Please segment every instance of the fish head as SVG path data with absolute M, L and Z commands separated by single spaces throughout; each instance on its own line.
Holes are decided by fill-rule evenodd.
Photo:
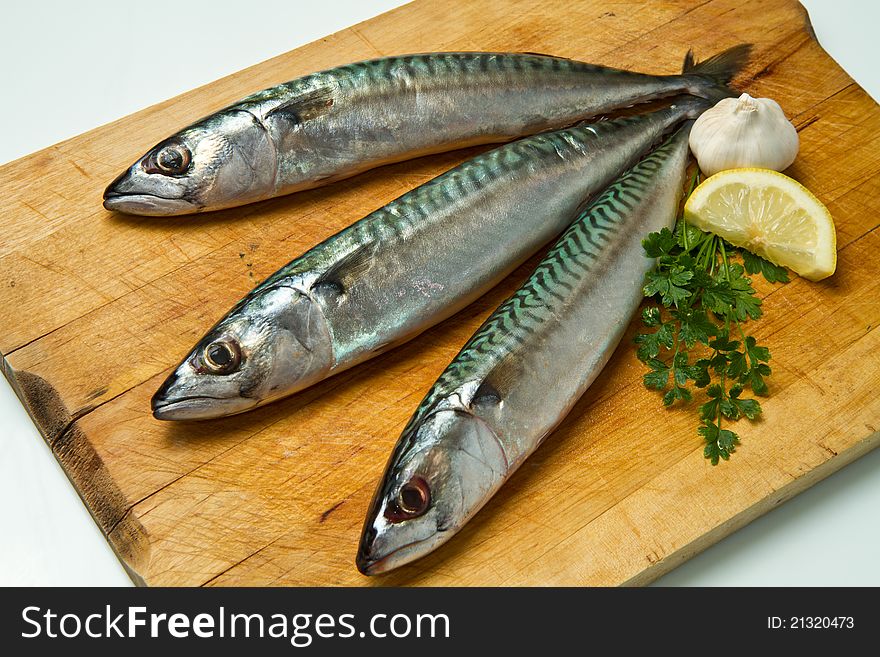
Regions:
M 187 420 L 215 418 L 239 413 L 300 390 L 324 378 L 334 362 L 331 337 L 321 306 L 308 295 L 286 284 L 259 289 L 249 295 L 205 335 L 156 392 L 151 402 L 154 418 L 165 420 Z
M 367 575 L 383 573 L 424 556 L 449 539 L 486 503 L 506 478 L 509 462 L 495 433 L 486 422 L 469 412 L 455 409 L 445 409 L 432 413 L 405 433 L 391 458 L 382 481 L 373 499 L 363 530 L 356 562 L 358 569 Z
M 104 208 L 131 214 L 155 216 L 186 214 L 232 206 L 274 195 L 276 163 L 274 144 L 261 121 L 249 111 L 237 109 L 219 112 L 181 131 L 156 145 L 111 183 L 104 192 Z

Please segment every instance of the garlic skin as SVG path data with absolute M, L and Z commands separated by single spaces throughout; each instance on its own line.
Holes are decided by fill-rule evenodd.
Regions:
M 793 163 L 799 148 L 799 137 L 794 127 L 786 118 L 778 102 L 767 98 L 754 98 L 744 92 L 739 98 L 725 98 L 703 113 L 696 121 L 690 134 L 689 145 L 705 175 L 710 176 L 722 170 L 747 167 L 766 168 L 781 172 Z

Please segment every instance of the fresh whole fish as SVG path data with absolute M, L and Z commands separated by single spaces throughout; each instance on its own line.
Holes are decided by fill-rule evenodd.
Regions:
M 741 45 L 695 66 L 689 57 L 681 75 L 652 76 L 543 55 L 469 52 L 397 56 L 356 63 L 311 74 L 254 94 L 195 123 L 157 144 L 108 186 L 103 198 L 106 209 L 141 215 L 179 215 L 231 207 L 322 185 L 384 164 L 471 145 L 505 141 L 651 99 L 685 93 L 710 97 L 718 83 L 727 83 L 746 58 L 749 46 Z
M 682 191 L 688 157 L 689 122 L 663 145 L 608 188 L 574 222 L 518 291 L 490 316 L 441 375 L 418 408 L 399 439 L 368 513 L 357 558 L 357 567 L 365 574 L 381 573 L 420 558 L 451 538 L 487 501 L 566 416 L 610 358 L 642 297 L 641 284 L 653 262 L 645 256 L 640 242 L 650 232 L 672 226 Z
M 682 120 L 695 117 L 713 103 L 686 95 L 668 107 L 650 113 L 584 125 L 525 138 L 476 157 L 409 192 L 319 244 L 268 278 L 248 295 L 200 341 L 155 394 L 151 403 L 158 419 L 202 419 L 238 413 L 292 393 L 402 343 L 449 316 L 483 294 L 570 224 L 583 200 L 601 191 Z

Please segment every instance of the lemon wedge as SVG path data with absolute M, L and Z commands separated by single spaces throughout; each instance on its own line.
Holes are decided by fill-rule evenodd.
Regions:
M 720 236 L 732 244 L 746 249 L 778 265 L 788 267 L 808 280 L 817 281 L 834 274 L 836 266 L 836 233 L 832 217 L 826 207 L 801 184 L 787 176 L 772 170 L 755 168 L 741 168 L 722 171 L 708 178 L 695 189 L 685 204 L 684 217 L 688 222 L 701 229 Z

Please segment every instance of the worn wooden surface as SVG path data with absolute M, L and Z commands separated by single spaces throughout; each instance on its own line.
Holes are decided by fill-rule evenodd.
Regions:
M 875 273 L 880 265 L 880 108 L 818 47 L 802 7 L 790 0 L 683 2 L 419 1 L 0 168 L 0 346 L 5 371 L 135 581 L 153 585 L 326 584 L 615 584 L 647 582 L 877 445 L 880 420 L 880 281 Z M 774 373 L 762 423 L 738 426 L 744 443 L 730 462 L 714 469 L 703 460 L 693 410 L 663 411 L 657 395 L 641 387 L 642 370 L 626 340 L 604 372 L 561 427 L 461 534 L 425 560 L 383 578 L 367 579 L 356 571 L 353 561 L 363 515 L 393 442 L 421 397 L 477 325 L 520 281 L 533 261 L 476 304 L 409 344 L 285 401 L 235 418 L 194 424 L 160 423 L 149 414 L 149 398 L 171 367 L 227 308 L 257 282 L 324 237 L 466 157 L 463 151 L 392 166 L 319 190 L 207 216 L 161 219 L 116 216 L 101 209 L 103 186 L 142 151 L 175 129 L 252 91 L 311 71 L 377 55 L 444 50 L 536 51 L 659 73 L 676 71 L 688 46 L 704 57 L 744 40 L 756 43 L 755 55 L 739 83 L 754 95 L 776 98 L 800 130 L 801 152 L 790 172 L 829 206 L 838 226 L 839 266 L 835 277 L 816 285 L 797 278 L 783 287 L 764 286 L 766 316 L 754 329 L 773 352 Z

